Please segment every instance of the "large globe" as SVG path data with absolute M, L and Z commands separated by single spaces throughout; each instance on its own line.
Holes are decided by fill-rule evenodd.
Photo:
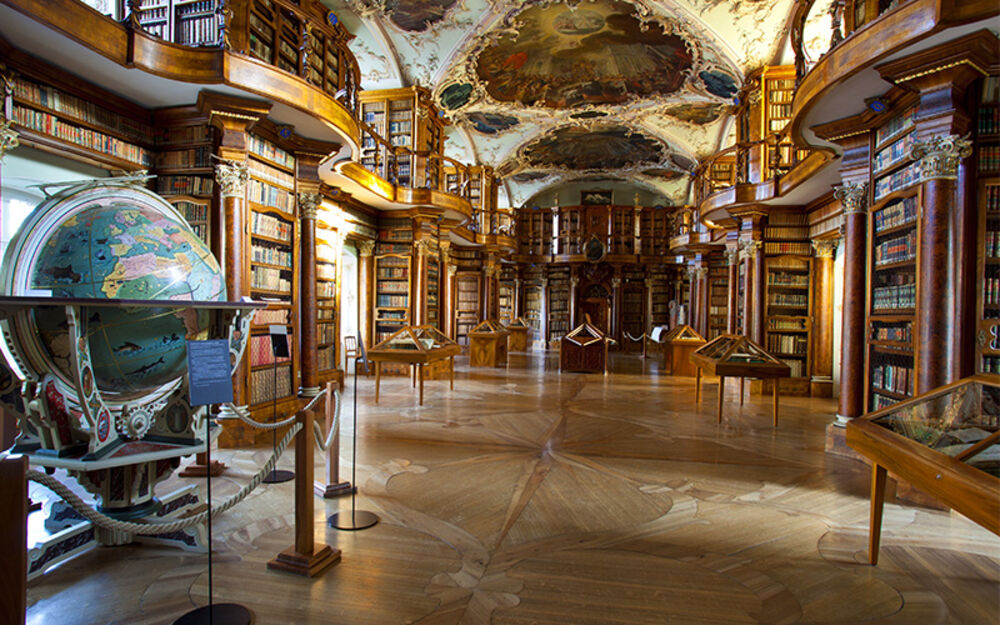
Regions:
M 38 205 L 13 238 L 4 261 L 3 292 L 13 295 L 50 295 L 54 297 L 137 300 L 223 301 L 226 297 L 221 269 L 211 252 L 171 204 L 146 189 L 124 185 L 84 185 L 66 189 Z M 209 316 L 203 311 L 125 305 L 121 307 L 92 307 L 83 311 L 96 382 L 111 404 L 131 401 L 173 384 L 183 375 L 186 357 L 186 339 L 206 339 Z M 37 369 L 48 365 L 65 383 L 71 379 L 69 340 L 65 310 L 48 306 L 31 312 L 38 338 L 33 345 L 20 345 Z

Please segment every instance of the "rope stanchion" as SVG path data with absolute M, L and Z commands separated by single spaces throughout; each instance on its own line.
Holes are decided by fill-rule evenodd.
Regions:
M 26 478 L 44 486 L 56 494 L 87 520 L 104 529 L 132 534 L 152 536 L 176 532 L 205 522 L 210 514 L 214 515 L 227 511 L 241 501 L 260 484 L 265 476 L 272 471 L 281 454 L 301 429 L 301 425 L 295 424 L 285 435 L 278 445 L 275 451 L 264 465 L 242 489 L 217 507 L 188 518 L 166 523 L 139 523 L 122 521 L 112 518 L 97 511 L 61 482 L 55 478 L 39 471 L 32 470 L 26 471 Z

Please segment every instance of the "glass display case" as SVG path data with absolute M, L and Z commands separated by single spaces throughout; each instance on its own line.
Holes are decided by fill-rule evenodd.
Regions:
M 469 341 L 469 364 L 473 367 L 499 367 L 506 366 L 507 362 L 508 337 L 509 333 L 505 327 L 497 321 L 488 319 L 479 323 L 468 333 Z
M 769 353 L 762 347 L 745 336 L 732 334 L 725 334 L 714 339 L 695 351 L 690 356 L 690 361 L 697 367 L 696 376 L 696 403 L 701 399 L 701 377 L 703 369 L 709 373 L 719 376 L 719 390 L 717 420 L 721 423 L 725 381 L 726 377 L 740 377 L 740 405 L 744 404 L 744 378 L 789 378 L 791 373 L 790 366 Z M 779 386 L 776 382 L 773 386 L 773 425 L 777 428 L 778 416 L 778 392 Z
M 598 328 L 586 321 L 568 333 L 560 339 L 560 371 L 593 372 L 602 372 L 607 373 L 607 360 L 608 345 L 615 342 Z
M 448 358 L 448 367 L 451 390 L 454 383 L 454 356 L 461 352 L 460 346 L 433 326 L 404 326 L 368 350 L 368 358 L 375 363 L 376 381 L 375 403 L 379 400 L 382 362 L 399 363 L 412 365 L 412 371 L 414 386 L 419 382 L 419 404 L 423 404 L 424 376 L 424 368 L 433 362 Z
M 981 373 L 938 388 L 851 421 L 847 425 L 847 443 L 856 451 L 872 461 L 872 477 L 869 549 L 869 563 L 877 564 L 887 470 L 996 534 L 1000 534 L 1000 389 L 1000 376 Z
M 695 376 L 697 367 L 691 362 L 691 354 L 698 349 L 706 344 L 705 338 L 689 325 L 682 324 L 674 327 L 660 337 L 660 341 L 662 349 L 664 370 L 668 375 L 677 376 Z

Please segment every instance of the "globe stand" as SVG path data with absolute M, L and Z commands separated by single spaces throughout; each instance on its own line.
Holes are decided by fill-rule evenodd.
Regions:
M 232 603 L 213 604 L 213 587 L 212 510 L 211 472 L 207 472 L 206 477 L 208 567 L 208 605 L 191 610 L 174 621 L 173 625 L 250 625 L 253 619 L 253 615 L 248 608 L 238 604 Z M 210 417 L 205 415 L 205 435 L 207 464 L 211 466 L 211 456 Z
M 356 531 L 370 528 L 379 522 L 379 517 L 374 513 L 362 510 L 357 510 L 356 505 L 357 484 L 356 473 L 357 438 L 357 369 L 359 362 L 364 363 L 367 371 L 367 362 L 364 353 L 364 341 L 359 337 L 362 354 L 355 359 L 353 386 L 353 421 L 352 444 L 352 477 L 350 483 L 355 486 L 351 490 L 351 508 L 349 513 L 343 512 L 336 512 L 328 518 L 328 526 L 345 531 Z
M 279 357 L 289 358 L 289 352 L 287 338 L 287 329 L 283 326 L 270 326 L 270 334 L 272 351 L 273 367 L 272 423 L 277 420 L 277 366 Z M 284 483 L 295 479 L 295 472 L 275 468 L 263 478 L 262 482 L 268 484 Z M 272 448 L 276 453 L 277 445 L 277 428 L 272 433 Z

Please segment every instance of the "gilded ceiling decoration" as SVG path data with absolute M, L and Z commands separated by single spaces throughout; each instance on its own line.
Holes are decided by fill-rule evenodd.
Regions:
M 643 24 L 635 14 L 635 7 L 627 2 L 601 0 L 583 8 L 569 8 L 564 4 L 528 7 L 518 17 L 518 30 L 504 35 L 494 44 L 481 51 L 475 62 L 476 75 L 492 98 L 500 102 L 514 102 L 528 107 L 538 105 L 550 108 L 574 108 L 586 105 L 615 105 L 638 99 L 670 94 L 680 89 L 692 67 L 696 44 L 656 24 Z
M 518 118 L 513 116 L 493 113 L 480 112 L 476 112 L 467 116 L 465 120 L 471 125 L 473 129 L 483 134 L 490 135 L 494 135 L 517 126 L 519 122 Z
M 570 126 L 560 128 L 529 143 L 522 150 L 519 159 L 531 168 L 540 169 L 575 170 L 589 171 L 594 170 L 614 170 L 632 167 L 644 163 L 656 163 L 663 159 L 667 151 L 662 142 L 623 126 L 612 126 L 594 129 L 580 126 Z

